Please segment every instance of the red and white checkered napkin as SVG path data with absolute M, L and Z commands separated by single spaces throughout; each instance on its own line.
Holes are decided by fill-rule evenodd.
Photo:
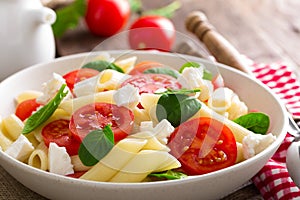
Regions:
M 293 199 L 298 197 L 300 200 L 300 190 L 295 184 L 290 177 L 285 164 L 287 149 L 294 138 L 288 133 L 285 139 L 275 154 L 268 162 L 252 179 L 252 180 L 255 185 L 259 190 L 264 199 L 268 200 L 279 199 Z M 252 70 L 255 76 L 261 81 L 269 87 L 281 98 L 283 102 L 291 113 L 296 117 L 300 117 L 300 84 L 295 76 L 292 71 L 288 66 L 282 63 L 276 63 L 267 65 L 265 64 L 258 64 L 252 63 Z

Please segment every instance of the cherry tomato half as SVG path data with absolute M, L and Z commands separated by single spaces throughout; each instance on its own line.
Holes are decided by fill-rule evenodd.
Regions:
M 96 69 L 84 68 L 80 68 L 82 69 L 74 70 L 64 75 L 63 76 L 63 77 L 66 81 L 67 86 L 68 86 L 71 91 L 73 90 L 74 86 L 77 82 L 79 82 L 88 78 L 90 78 L 99 74 L 99 71 L 95 70 Z
M 131 75 L 143 74 L 143 72 L 149 69 L 156 68 L 164 67 L 164 65 L 158 62 L 152 61 L 145 61 L 141 62 L 134 66 L 134 68 L 128 73 Z
M 175 28 L 172 22 L 167 18 L 160 16 L 145 16 L 139 18 L 130 26 L 129 37 L 129 44 L 132 49 L 155 49 L 163 51 L 170 51 L 175 39 Z
M 77 171 L 72 174 L 65 175 L 68 177 L 75 178 L 79 178 L 85 173 L 87 172 L 85 171 Z
M 101 36 L 111 36 L 115 34 L 122 29 L 127 22 L 130 14 L 130 6 L 127 0 L 88 0 L 86 13 L 85 20 L 88 28 L 93 34 Z
M 70 125 L 70 129 L 74 136 L 81 140 L 90 132 L 97 129 L 105 127 L 106 125 L 110 125 L 114 135 L 115 142 L 125 138 L 132 131 L 133 125 L 134 116 L 131 110 L 127 109 L 128 108 L 122 106 L 120 107 L 116 105 L 107 103 L 101 103 L 97 102 L 95 103 L 86 105 L 80 108 L 73 113 L 71 119 Z
M 181 89 L 182 86 L 180 84 L 176 79 L 168 75 L 162 74 L 137 74 L 126 80 L 121 84 L 121 87 L 126 86 L 124 85 L 130 84 L 138 88 L 139 88 L 139 92 L 140 94 L 145 93 L 153 93 L 159 89 L 163 88 L 168 89 L 166 88 L 173 89 Z
M 46 146 L 48 147 L 51 142 L 57 143 L 56 144 L 61 147 L 65 147 L 67 151 L 70 156 L 78 154 L 78 150 L 81 142 L 75 138 L 73 136 L 69 129 L 69 120 L 68 120 L 61 119 L 48 123 L 42 130 L 42 135 Z
M 35 111 L 36 111 L 39 106 L 41 106 L 42 105 L 38 103 L 37 104 L 36 99 L 28 99 L 30 100 L 26 100 L 17 105 L 15 113 L 15 115 L 21 119 L 23 121 L 29 117 Z
M 236 142 L 233 134 L 229 128 L 222 123 L 214 119 L 206 117 L 202 117 L 190 120 L 183 123 L 178 127 L 175 130 L 170 137 L 168 145 L 171 150 L 171 154 L 175 156 L 179 160 L 182 165 L 182 169 L 189 175 L 198 175 L 208 173 L 228 167 L 235 163 L 237 155 L 237 151 Z

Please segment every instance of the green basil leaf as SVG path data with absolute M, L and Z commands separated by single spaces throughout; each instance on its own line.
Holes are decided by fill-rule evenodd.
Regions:
M 148 69 L 143 72 L 145 74 L 165 74 L 171 76 L 175 78 L 178 78 L 179 74 L 180 73 L 175 70 L 167 68 L 150 68 L 152 69 Z
M 67 95 L 68 91 L 63 92 L 67 84 L 63 84 L 57 93 L 55 97 L 40 109 L 31 115 L 26 121 L 24 127 L 22 131 L 22 134 L 28 134 L 44 122 L 51 117 L 51 116 L 55 111 L 65 96 Z
M 84 138 L 80 146 L 78 153 L 80 159 L 84 165 L 88 166 L 92 166 L 96 164 L 100 160 L 108 154 L 113 147 L 114 145 L 114 135 L 110 127 L 111 126 L 106 126 L 102 129 L 100 129 L 92 131 Z
M 162 94 L 162 95 L 159 99 L 156 108 L 156 115 L 158 120 L 161 121 L 161 120 L 166 119 L 175 127 L 179 126 L 179 125 L 187 120 L 195 114 L 201 108 L 201 104 L 197 98 L 183 94 Z
M 78 24 L 81 17 L 85 15 L 86 9 L 86 1 L 84 0 L 75 0 L 74 2 L 69 5 L 56 10 L 56 20 L 52 27 L 55 37 L 60 37 L 64 34 L 66 30 L 71 29 L 77 27 Z
M 181 2 L 179 1 L 173 1 L 172 3 L 168 4 L 168 5 L 157 9 L 149 10 L 146 11 L 142 13 L 144 16 L 149 15 L 155 15 L 162 16 L 168 18 L 172 18 L 173 14 L 174 16 L 175 11 L 181 7 Z
M 257 112 L 252 112 L 254 113 L 249 113 L 238 118 L 233 120 L 236 123 L 251 131 L 255 133 L 262 134 L 266 134 L 269 128 L 270 123 L 270 119 L 269 116 L 263 113 Z
M 124 71 L 119 67 L 115 64 L 104 60 L 96 60 L 98 61 L 93 61 L 88 63 L 81 67 L 84 68 L 89 68 L 97 70 L 100 72 L 106 69 L 112 69 L 122 73 L 124 73 Z
M 190 67 L 199 68 L 201 65 L 199 63 L 193 62 L 188 62 L 184 64 L 183 64 L 179 70 L 180 73 L 182 73 L 185 68 Z
M 184 64 L 183 64 L 181 68 L 180 67 L 179 72 L 182 73 L 182 72 L 185 68 L 190 67 L 198 68 L 202 65 L 200 63 L 192 62 L 188 62 Z M 203 75 L 203 77 L 202 78 L 206 80 L 210 80 L 210 82 L 213 78 L 213 76 L 211 72 L 204 68 Z
M 130 9 L 133 13 L 136 12 L 140 12 L 141 8 L 142 8 L 142 4 L 141 0 L 130 0 L 128 1 L 130 5 Z
M 179 179 L 186 178 L 187 176 L 187 175 L 181 172 L 170 170 L 167 171 L 159 173 L 152 173 L 147 176 L 154 177 L 155 177 L 161 180 L 170 180 Z

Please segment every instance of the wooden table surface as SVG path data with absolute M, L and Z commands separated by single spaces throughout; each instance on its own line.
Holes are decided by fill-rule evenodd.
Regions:
M 300 13 L 298 13 L 300 9 L 300 3 L 295 0 L 287 0 L 283 1 L 279 0 L 209 0 L 180 0 L 182 6 L 176 13 L 172 20 L 174 23 L 176 30 L 198 41 L 196 37 L 187 31 L 185 27 L 185 18 L 191 12 L 197 10 L 203 11 L 207 16 L 209 20 L 215 27 L 240 53 L 245 55 L 259 63 L 286 62 L 294 69 L 296 75 L 300 77 L 300 54 L 298 53 L 300 45 Z M 83 21 L 80 26 L 74 30 L 69 31 L 61 38 L 57 42 L 57 52 L 59 56 L 63 56 L 83 52 L 91 51 L 104 40 L 108 38 L 103 38 L 97 37 L 88 32 Z M 235 199 L 263 199 L 254 185 L 250 184 L 224 198 L 224 200 Z M 149 1 L 143 0 L 143 9 L 157 8 L 166 5 L 173 0 L 153 0 Z M 138 16 L 132 16 L 130 22 L 131 22 Z
M 182 6 L 176 13 L 172 19 L 178 32 L 189 35 L 192 39 L 194 37 L 185 29 L 184 18 L 191 12 L 197 10 L 201 10 L 208 16 L 209 20 L 223 36 L 229 40 L 237 49 L 241 53 L 258 62 L 268 63 L 282 61 L 286 62 L 293 68 L 299 77 L 300 53 L 298 53 L 300 44 L 300 14 L 297 13 L 300 8 L 299 0 L 227 0 L 180 0 Z M 83 52 L 88 52 L 94 49 L 94 47 L 107 38 L 103 38 L 97 37 L 88 32 L 83 22 L 79 27 L 73 30 L 68 31 L 63 37 L 57 40 L 57 56 L 63 56 Z M 250 184 L 224 198 L 224 200 L 235 199 L 262 199 L 254 185 Z M 149 1 L 143 0 L 144 9 L 156 8 L 168 4 L 172 0 L 153 0 Z M 135 18 L 137 16 L 132 16 L 131 23 Z

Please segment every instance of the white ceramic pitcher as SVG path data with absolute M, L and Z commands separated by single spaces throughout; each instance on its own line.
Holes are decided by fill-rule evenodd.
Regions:
M 13 73 L 31 65 L 53 59 L 55 56 L 55 42 L 51 26 L 51 24 L 55 22 L 56 18 L 55 12 L 51 9 L 43 6 L 40 0 L 0 0 L 0 81 Z

